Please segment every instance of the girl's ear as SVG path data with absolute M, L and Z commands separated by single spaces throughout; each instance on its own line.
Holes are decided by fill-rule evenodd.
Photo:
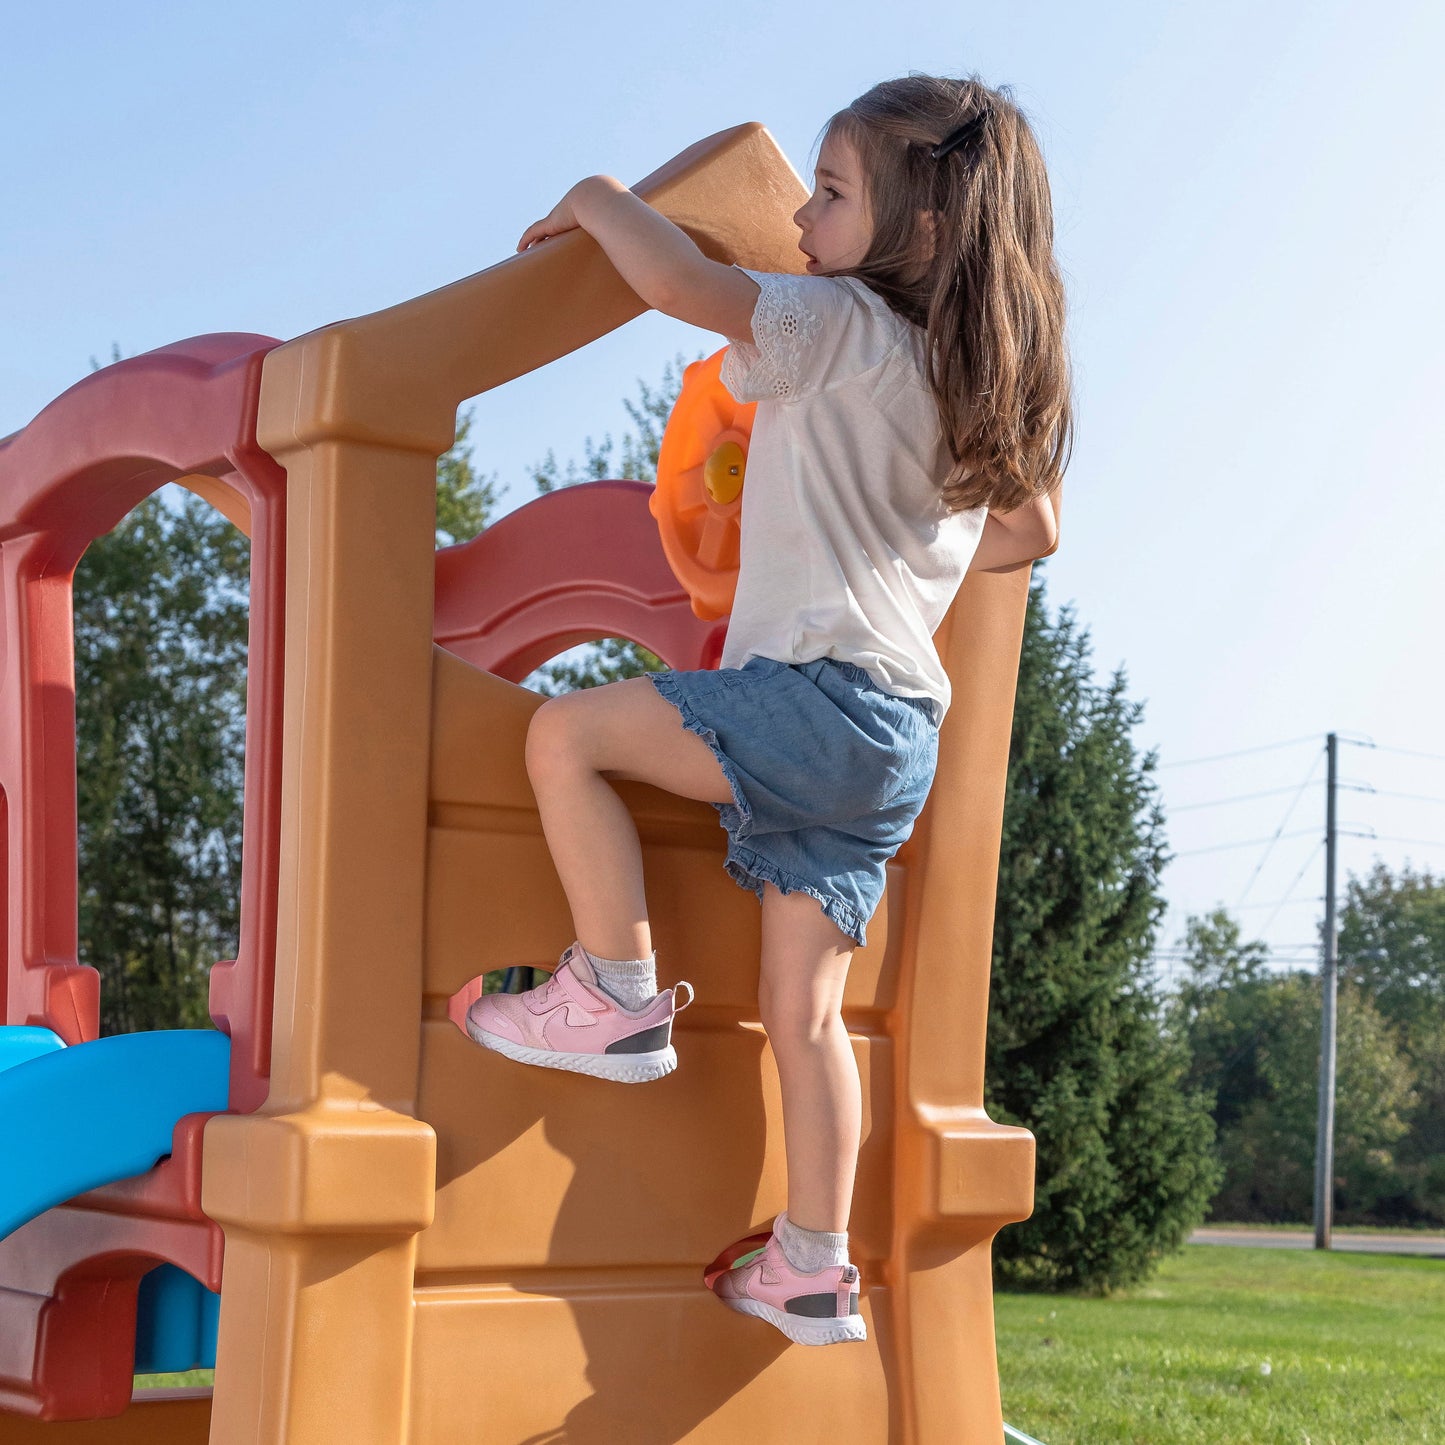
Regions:
M 926 266 L 932 262 L 936 247 L 936 214 L 930 210 L 920 210 L 918 214 L 919 222 L 919 232 L 922 248 L 922 263 Z
M 920 210 L 919 215 L 920 230 L 924 237 L 927 250 L 927 256 L 931 261 L 936 243 L 936 235 L 935 226 L 936 220 L 935 213 L 930 210 Z

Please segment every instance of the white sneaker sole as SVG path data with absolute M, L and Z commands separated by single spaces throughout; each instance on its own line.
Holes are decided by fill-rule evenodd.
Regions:
M 467 1033 L 477 1043 L 521 1063 L 573 1072 L 624 1083 L 640 1083 L 660 1079 L 676 1069 L 678 1060 L 672 1044 L 656 1052 L 631 1054 L 592 1054 L 557 1052 L 528 1047 L 485 1032 L 468 1016 L 466 1022 Z
M 852 1315 L 844 1319 L 819 1320 L 797 1315 L 791 1315 L 763 1302 L 748 1298 L 721 1300 L 726 1306 L 740 1313 L 762 1319 L 773 1325 L 795 1343 L 803 1345 L 825 1345 L 844 1342 L 865 1341 L 868 1335 L 862 1316 Z

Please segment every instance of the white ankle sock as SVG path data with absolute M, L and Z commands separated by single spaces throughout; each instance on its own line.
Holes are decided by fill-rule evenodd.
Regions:
M 849 1264 L 847 1232 L 835 1233 L 809 1230 L 795 1225 L 784 1212 L 777 1217 L 774 1228 L 784 1255 L 793 1268 L 805 1273 L 816 1273 L 829 1266 Z
M 583 949 L 592 965 L 600 987 L 626 1009 L 636 1012 L 658 993 L 656 975 L 655 949 L 646 959 L 616 960 L 602 958 Z

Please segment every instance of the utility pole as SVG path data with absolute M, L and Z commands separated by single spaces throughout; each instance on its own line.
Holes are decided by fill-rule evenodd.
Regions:
M 1314 1202 L 1315 1249 L 1330 1249 L 1332 1224 L 1336 1058 L 1337 954 L 1336 919 L 1336 812 L 1338 737 L 1333 731 L 1327 737 L 1326 875 L 1324 945 L 1321 972 L 1322 1012 Z

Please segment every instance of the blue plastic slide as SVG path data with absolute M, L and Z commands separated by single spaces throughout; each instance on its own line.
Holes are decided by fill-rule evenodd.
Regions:
M 0 1026 L 0 1072 L 44 1054 L 64 1047 L 63 1041 L 49 1029 L 29 1026 Z
M 173 1127 L 187 1113 L 223 1111 L 227 1108 L 230 1040 L 216 1030 L 182 1030 L 118 1035 L 64 1048 L 48 1030 L 0 1026 L 0 1239 L 51 1207 L 91 1189 L 145 1172 L 171 1151 Z

